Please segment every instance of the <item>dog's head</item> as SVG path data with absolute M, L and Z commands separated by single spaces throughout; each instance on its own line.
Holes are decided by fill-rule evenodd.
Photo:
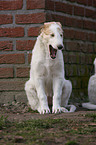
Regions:
M 43 27 L 41 29 L 40 34 L 43 39 L 43 42 L 46 43 L 49 50 L 50 56 L 53 60 L 54 58 L 55 60 L 56 56 L 58 50 L 62 50 L 64 48 L 63 41 L 63 32 L 62 27 L 60 23 L 61 22 L 47 22 L 49 23 L 44 23 Z

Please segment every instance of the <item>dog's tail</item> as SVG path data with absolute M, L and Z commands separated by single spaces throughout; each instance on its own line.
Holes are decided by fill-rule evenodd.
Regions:
M 87 103 L 82 103 L 82 107 L 86 108 L 92 110 L 90 109 L 95 110 L 96 109 L 96 105 L 93 104 L 89 102 Z
M 66 107 L 71 109 L 69 111 L 63 107 L 62 108 L 61 106 L 62 112 L 75 112 L 76 108 L 76 106 L 72 105 L 67 105 Z

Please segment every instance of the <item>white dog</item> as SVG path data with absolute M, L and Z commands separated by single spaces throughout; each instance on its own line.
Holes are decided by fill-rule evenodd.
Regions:
M 84 108 L 91 109 L 96 109 L 96 57 L 94 61 L 95 70 L 95 74 L 90 77 L 88 85 L 88 92 L 89 102 L 87 103 L 82 103 L 82 105 Z
M 52 113 L 60 113 L 61 111 L 66 112 L 68 112 L 69 111 L 65 108 L 63 107 L 69 107 L 70 109 L 69 113 L 70 112 L 74 112 L 76 108 L 74 105 L 67 105 L 72 90 L 72 86 L 70 81 L 66 80 L 64 77 L 64 65 L 62 51 L 60 51 L 64 48 L 63 41 L 63 32 L 61 24 L 58 22 L 47 22 L 49 23 L 44 23 L 44 25 L 41 29 L 40 35 L 38 37 L 32 53 L 31 67 L 30 72 L 30 77 L 29 81 L 26 82 L 25 87 L 26 92 L 28 100 L 30 105 L 33 110 L 38 110 L 39 114 L 50 113 L 50 110 L 48 106 L 47 96 L 53 96 L 53 102 Z

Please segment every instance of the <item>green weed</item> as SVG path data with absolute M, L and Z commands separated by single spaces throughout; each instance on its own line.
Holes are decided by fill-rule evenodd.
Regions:
M 89 113 L 84 116 L 89 117 L 91 117 L 95 119 L 96 119 L 96 113 Z
M 7 119 L 8 117 L 1 116 L 0 119 L 0 130 L 4 128 L 8 128 L 6 127 L 10 126 L 10 124 L 8 120 Z
M 45 120 L 41 119 L 37 119 L 39 120 L 31 120 L 25 121 L 21 123 L 17 123 L 16 126 L 18 128 L 24 128 L 22 129 L 26 128 L 27 130 L 34 129 L 46 129 L 53 128 L 55 124 L 62 124 L 63 122 L 63 126 L 65 124 L 65 120 L 57 119 L 43 119 Z
M 80 145 L 74 141 L 69 141 L 64 145 Z
M 33 113 L 39 113 L 37 112 L 39 111 L 35 110 L 36 111 L 32 110 L 29 106 L 28 111 L 28 112 Z
M 84 116 L 87 117 L 94 119 L 91 121 L 96 122 L 96 113 L 89 113 Z

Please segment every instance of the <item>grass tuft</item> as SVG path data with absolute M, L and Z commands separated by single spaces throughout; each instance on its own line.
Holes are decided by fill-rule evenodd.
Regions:
M 0 118 L 0 130 L 1 130 L 10 126 L 10 124 L 8 120 L 6 119 L 9 117 L 4 117 L 3 114 Z
M 69 141 L 64 145 L 80 145 L 74 141 Z

